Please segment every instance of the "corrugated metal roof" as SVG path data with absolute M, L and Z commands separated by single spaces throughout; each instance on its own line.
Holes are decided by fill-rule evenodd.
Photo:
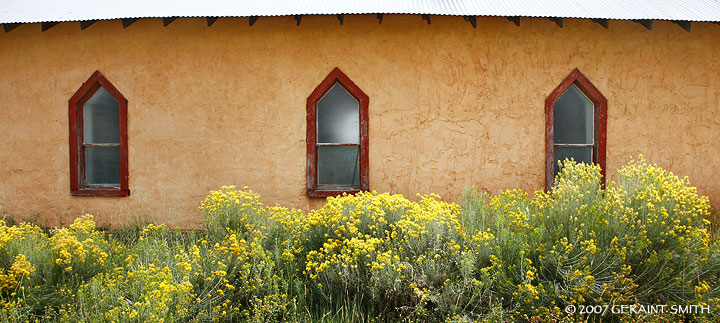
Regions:
M 114 0 L 0 0 L 0 23 L 24 23 L 160 17 L 227 17 L 272 16 L 326 14 L 424 14 L 437 15 L 548 17 L 614 19 L 645 19 L 699 21 L 720 21 L 720 0 L 508 0 L 128 0 L 124 1 Z

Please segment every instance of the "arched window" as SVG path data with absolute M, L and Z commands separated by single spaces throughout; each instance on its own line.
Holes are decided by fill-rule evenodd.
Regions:
M 607 101 L 600 91 L 576 68 L 546 99 L 546 189 L 550 189 L 553 184 L 554 178 L 560 170 L 557 162 L 570 157 L 579 162 L 599 164 L 602 170 L 603 180 L 605 176 L 605 161 L 607 106 Z
M 323 197 L 339 195 L 343 193 L 354 193 L 368 189 L 368 106 L 369 98 L 339 69 L 335 68 L 310 95 L 307 100 L 307 196 L 312 197 Z
M 128 186 L 127 113 L 127 101 L 119 91 L 97 70 L 80 88 L 69 101 L 70 184 L 72 195 L 108 196 L 128 196 L 130 192 Z

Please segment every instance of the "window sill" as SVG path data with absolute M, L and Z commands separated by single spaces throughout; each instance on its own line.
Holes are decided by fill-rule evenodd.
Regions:
M 129 196 L 131 191 L 127 190 L 113 189 L 80 189 L 78 190 L 71 190 L 70 192 L 72 196 L 101 196 L 116 197 L 120 197 Z
M 344 194 L 354 194 L 363 191 L 359 188 L 353 188 L 341 189 L 335 188 L 333 189 L 314 189 L 316 190 L 308 189 L 307 192 L 307 197 L 316 197 L 320 198 L 340 196 Z

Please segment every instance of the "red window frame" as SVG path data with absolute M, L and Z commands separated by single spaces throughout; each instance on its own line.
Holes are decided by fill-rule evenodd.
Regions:
M 130 196 L 130 191 L 128 185 L 128 156 L 127 133 L 127 100 L 99 71 L 95 71 L 92 75 L 77 91 L 69 100 L 69 136 L 70 158 L 70 195 L 85 196 Z M 104 185 L 89 185 L 84 182 L 85 170 L 85 147 L 90 145 L 83 143 L 83 106 L 101 86 L 119 103 L 120 170 L 120 187 Z M 105 146 L 117 144 L 96 144 L 93 146 Z
M 368 136 L 368 113 L 369 97 L 351 80 L 336 66 L 329 74 L 314 90 L 307 99 L 307 197 L 323 197 L 336 196 L 346 193 L 350 194 L 369 190 L 369 179 Z M 336 83 L 340 83 L 350 95 L 358 101 L 359 105 L 359 123 L 360 137 L 359 142 L 360 176 L 360 186 L 352 186 L 322 185 L 318 184 L 317 120 L 317 103 Z
M 564 145 L 554 143 L 554 103 L 571 85 L 575 84 L 594 105 L 594 132 L 593 163 L 598 164 L 601 168 L 601 172 L 604 185 L 606 173 L 606 135 L 607 113 L 607 100 L 593 84 L 576 68 L 564 79 L 561 83 L 547 98 L 545 102 L 546 129 L 546 189 L 550 190 L 554 181 L 554 147 Z

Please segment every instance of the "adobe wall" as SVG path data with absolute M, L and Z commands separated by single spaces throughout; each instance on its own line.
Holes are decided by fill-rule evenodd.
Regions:
M 42 33 L 39 24 L 24 25 L 0 36 L 0 96 L 3 112 L 0 122 L 0 212 L 20 217 L 35 215 L 46 224 L 68 223 L 80 213 L 93 213 L 100 223 L 132 223 L 138 219 L 184 226 L 202 225 L 198 204 L 209 191 L 228 184 L 247 185 L 261 194 L 264 203 L 304 209 L 319 208 L 323 200 L 306 198 L 305 99 L 332 69 L 339 66 L 370 98 L 370 189 L 406 194 L 435 192 L 449 200 L 457 200 L 466 185 L 492 192 L 512 187 L 532 191 L 543 188 L 545 168 L 544 99 L 575 68 L 579 68 L 608 99 L 607 164 L 611 180 L 615 169 L 637 153 L 680 176 L 686 175 L 717 206 L 720 200 L 720 88 L 720 25 L 694 22 L 690 34 L 671 22 L 656 21 L 652 32 L 633 22 L 611 21 L 609 30 L 587 20 L 567 19 L 562 29 L 547 19 L 522 19 L 520 28 L 502 17 L 479 18 L 476 30 L 460 17 L 432 16 L 430 26 L 418 16 L 385 15 L 382 25 L 369 16 L 346 16 L 343 26 L 332 16 L 305 16 L 298 27 L 292 17 L 260 18 L 251 28 L 246 18 L 221 18 L 210 28 L 202 18 L 181 18 L 164 28 L 160 19 L 141 19 L 124 30 L 119 21 L 100 21 L 81 32 L 78 23 L 62 23 Z M 99 70 L 128 98 L 130 197 L 76 197 L 69 195 L 68 99 L 95 70 Z

